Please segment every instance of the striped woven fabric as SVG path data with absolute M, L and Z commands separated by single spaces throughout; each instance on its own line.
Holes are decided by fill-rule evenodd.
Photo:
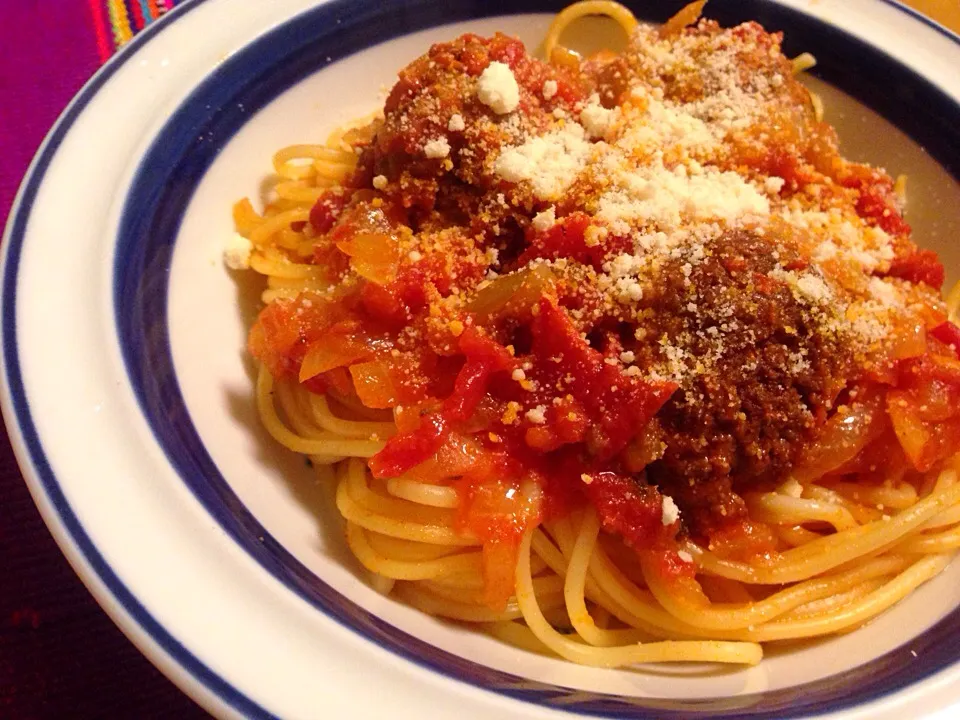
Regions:
M 167 12 L 183 0 L 88 0 L 92 17 L 98 50 L 101 61 L 105 61 L 114 52 L 131 39 L 139 31 Z
M 4 143 L 4 152 L 0 160 L 0 222 L 5 219 L 16 189 L 30 159 L 43 137 L 70 99 L 104 62 L 139 32 L 185 0 L 58 0 L 54 2 L 32 0 L 3 3 L 4 22 L 0 24 L 0 45 L 3 55 L 3 69 L 0 73 L 0 138 L 16 140 Z
M 105 61 L 114 52 L 131 39 L 140 30 L 184 0 L 88 0 L 91 9 L 101 61 Z M 960 32 L 960 0 L 904 0 L 906 4 L 932 17 L 956 32 Z

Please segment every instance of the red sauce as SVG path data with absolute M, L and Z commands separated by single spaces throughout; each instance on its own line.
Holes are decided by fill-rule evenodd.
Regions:
M 769 527 L 751 519 L 740 493 L 770 486 L 794 466 L 829 472 L 864 471 L 881 450 L 920 472 L 934 467 L 960 447 L 960 331 L 935 307 L 882 360 L 818 337 L 806 306 L 776 273 L 811 273 L 810 257 L 775 244 L 780 238 L 738 229 L 704 244 L 705 259 L 693 270 L 681 260 L 664 261 L 661 281 L 633 300 L 641 315 L 629 317 L 598 285 L 597 277 L 618 254 L 633 252 L 633 241 L 586 212 L 573 192 L 555 202 L 559 220 L 545 231 L 530 221 L 545 204 L 488 171 L 503 147 L 551 124 L 555 110 L 575 118 L 583 101 L 596 91 L 608 107 L 624 98 L 628 81 L 651 71 L 628 56 L 594 58 L 579 70 L 553 67 L 528 56 L 520 42 L 499 34 L 488 40 L 471 34 L 436 46 L 401 71 L 369 140 L 358 142 L 359 166 L 347 189 L 325 191 L 309 213 L 313 258 L 336 290 L 268 304 L 249 333 L 249 349 L 277 379 L 299 379 L 309 391 L 352 395 L 369 408 L 393 408 L 399 431 L 368 464 L 376 478 L 409 475 L 428 482 L 452 483 L 459 493 L 458 528 L 482 540 L 488 599 L 495 606 L 509 597 L 517 546 L 523 533 L 543 520 L 591 505 L 605 530 L 623 539 L 665 578 L 691 578 L 695 567 L 677 554 L 677 538 L 692 537 L 725 558 L 773 557 L 778 543 Z M 914 247 L 887 174 L 840 159 L 831 130 L 812 119 L 805 91 L 790 78 L 782 115 L 764 136 L 737 140 L 724 168 L 782 179 L 770 195 L 799 196 L 812 184 L 827 188 L 825 202 L 849 203 L 866 223 L 892 236 L 896 257 L 876 275 L 940 289 L 945 275 L 936 254 Z M 637 367 L 652 367 L 667 342 L 688 334 L 694 357 L 710 355 L 710 329 L 730 323 L 724 362 L 681 389 L 675 380 L 625 372 L 622 357 L 636 357 Z M 519 89 L 519 106 L 509 122 L 476 100 L 476 80 L 493 61 L 510 66 Z M 730 34 L 754 48 L 740 59 L 752 74 L 790 67 L 774 50 L 780 38 L 749 22 Z M 833 428 L 851 388 L 859 388 L 857 436 Z M 651 78 L 665 85 L 667 97 L 697 97 L 697 78 Z M 447 152 L 427 155 L 424 143 L 443 138 Z M 668 495 L 681 506 L 680 520 L 670 517 Z M 708 21 L 697 32 L 721 32 Z
M 585 484 L 585 493 L 597 511 L 604 529 L 621 536 L 628 546 L 639 549 L 661 546 L 673 538 L 679 525 L 678 520 L 666 525 L 662 522 L 662 496 L 649 485 L 641 485 L 631 478 L 607 471 L 591 474 L 589 484 Z

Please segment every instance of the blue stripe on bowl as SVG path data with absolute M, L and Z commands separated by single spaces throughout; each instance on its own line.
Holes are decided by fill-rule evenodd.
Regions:
M 403 657 L 450 676 L 520 699 L 572 711 L 619 717 L 785 718 L 827 712 L 874 700 L 930 675 L 959 659 L 960 610 L 903 647 L 851 671 L 799 687 L 749 696 L 683 701 L 622 698 L 568 690 L 498 672 L 441 651 L 392 627 L 336 593 L 282 548 L 242 505 L 212 462 L 190 420 L 172 366 L 166 317 L 169 263 L 180 220 L 197 183 L 225 143 L 243 125 L 246 115 L 264 106 L 284 90 L 329 62 L 402 34 L 448 22 L 515 12 L 556 11 L 566 2 L 510 1 L 442 3 L 418 0 L 387 6 L 372 0 L 338 0 L 315 9 L 274 30 L 230 58 L 194 92 L 165 126 L 142 162 L 127 199 L 119 236 L 114 277 L 115 316 L 127 370 L 143 411 L 168 458 L 198 499 L 237 542 L 282 582 L 331 617 Z M 102 558 L 67 503 L 46 460 L 26 400 L 18 362 L 15 327 L 16 277 L 26 220 L 46 168 L 71 125 L 102 84 L 152 36 L 205 0 L 197 0 L 146 31 L 91 81 L 59 121 L 31 171 L 11 219 L 3 284 L 3 351 L 15 419 L 23 435 L 37 478 L 78 550 L 128 614 L 179 664 L 226 704 L 251 718 L 272 716 L 208 669 L 152 618 Z M 819 56 L 821 76 L 881 112 L 914 137 L 956 175 L 960 174 L 960 110 L 941 91 L 861 41 L 805 16 L 759 0 L 746 0 L 713 7 L 724 24 L 758 18 L 770 29 L 789 29 L 788 51 L 808 50 Z M 684 2 L 657 2 L 655 13 L 640 13 L 651 20 L 662 20 Z M 907 92 L 908 110 L 896 92 Z

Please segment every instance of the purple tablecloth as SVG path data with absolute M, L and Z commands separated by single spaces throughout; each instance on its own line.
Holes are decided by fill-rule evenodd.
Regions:
M 5 433 L 0 434 L 0 720 L 12 719 L 191 718 L 209 717 L 159 673 L 116 628 L 76 577 L 46 529 L 28 493 Z M 17 187 L 41 141 L 69 100 L 121 42 L 172 3 L 135 0 L 124 5 L 122 0 L 13 0 L 4 3 L 0 34 L 0 223 L 5 223 Z

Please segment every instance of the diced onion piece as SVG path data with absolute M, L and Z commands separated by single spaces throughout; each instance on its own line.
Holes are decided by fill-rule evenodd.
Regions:
M 888 395 L 887 401 L 888 411 L 896 434 L 901 446 L 914 467 L 922 471 L 927 470 L 926 450 L 931 440 L 931 430 L 915 411 L 913 400 L 909 392 L 897 391 L 891 391 Z
M 548 62 L 557 67 L 563 67 L 578 71 L 582 60 L 580 54 L 572 50 L 562 46 L 557 46 L 552 49 Z
M 553 284 L 555 278 L 547 265 L 538 265 L 533 268 L 497 278 L 488 286 L 479 292 L 468 306 L 468 311 L 474 314 L 478 322 L 485 323 L 494 318 L 522 314 L 530 310 Z
M 357 395 L 364 406 L 371 408 L 389 408 L 396 404 L 397 391 L 388 364 L 375 360 L 351 365 L 349 369 Z
M 439 482 L 449 478 L 462 476 L 477 467 L 484 458 L 485 451 L 471 438 L 456 432 L 451 432 L 438 451 L 435 456 L 415 467 L 408 473 L 409 477 L 422 482 Z
M 311 344 L 308 349 L 300 368 L 299 377 L 301 383 L 321 373 L 340 367 L 350 365 L 369 356 L 370 352 L 366 344 L 356 338 L 339 334 L 332 334 Z
M 876 395 L 863 402 L 857 403 L 837 413 L 829 420 L 818 438 L 801 459 L 794 471 L 793 477 L 800 482 L 825 475 L 835 470 L 856 457 L 877 435 L 882 428 L 883 405 L 882 396 Z
M 349 256 L 352 269 L 360 276 L 378 285 L 385 285 L 396 279 L 400 261 L 399 244 L 393 236 L 377 233 L 361 233 L 349 239 L 338 242 L 336 247 Z

